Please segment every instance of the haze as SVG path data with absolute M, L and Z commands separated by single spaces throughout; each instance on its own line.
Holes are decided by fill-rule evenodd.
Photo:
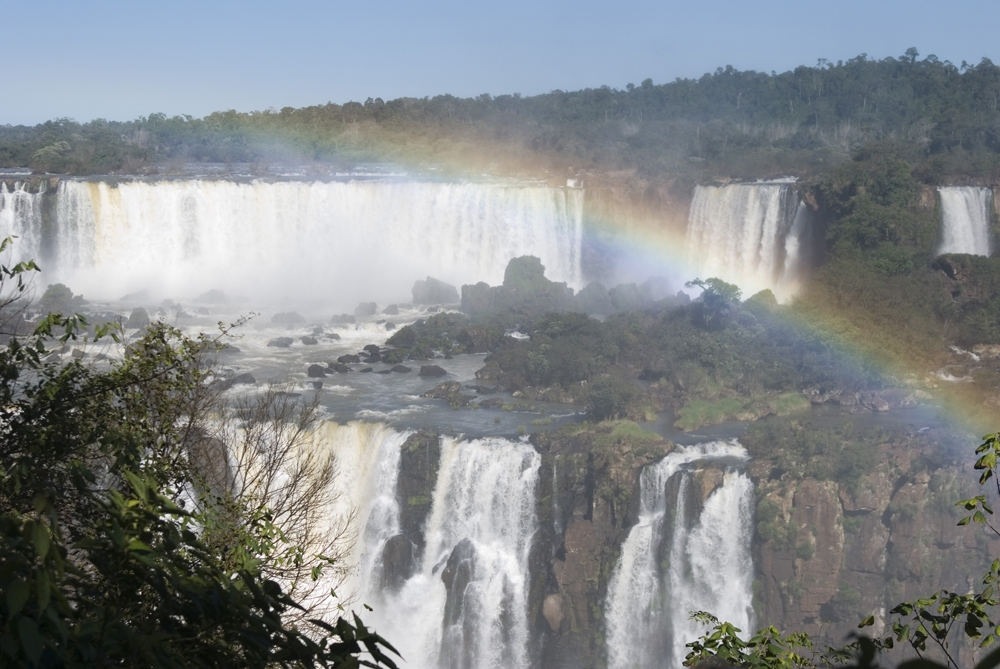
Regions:
M 491 4 L 444 1 L 417 4 L 393 0 L 377 3 L 298 1 L 279 3 L 223 1 L 219 2 L 127 3 L 117 0 L 79 2 L 44 0 L 30 4 L 0 2 L 5 21 L 3 43 L 9 84 L 0 100 L 0 124 L 35 124 L 54 117 L 128 119 L 155 111 L 200 116 L 221 109 L 255 110 L 382 97 L 519 93 L 526 95 L 607 85 L 617 88 L 651 77 L 656 83 L 697 76 L 729 63 L 739 69 L 784 70 L 825 58 L 835 61 L 865 53 L 874 58 L 899 55 L 912 46 L 957 64 L 995 56 L 999 5 L 983 0 L 968 0 L 949 3 L 923 1 L 874 3 L 854 0 L 819 5 L 786 0 L 749 4 L 728 0 L 696 3 L 637 0 L 616 3 L 587 1 L 538 3 L 519 0 Z

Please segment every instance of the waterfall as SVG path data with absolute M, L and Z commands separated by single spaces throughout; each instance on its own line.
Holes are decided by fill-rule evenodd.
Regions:
M 425 525 L 426 547 L 411 576 L 396 588 L 384 587 L 381 556 L 400 529 L 399 508 L 395 498 L 399 469 L 398 444 L 358 459 L 382 464 L 367 467 L 366 481 L 356 492 L 364 507 L 358 518 L 362 532 L 357 546 L 359 599 L 373 608 L 364 619 L 399 649 L 407 667 L 454 669 L 491 669 L 495 667 L 528 667 L 529 620 L 527 611 L 529 550 L 536 528 L 535 497 L 540 457 L 529 444 L 495 438 L 461 441 L 446 437 L 441 439 L 441 456 L 431 509 Z M 351 470 L 362 473 L 365 466 Z
M 30 194 L 21 183 L 0 191 L 0 235 L 19 234 L 19 255 L 40 259 L 48 282 L 60 281 L 85 294 L 109 298 L 147 287 L 172 296 L 194 295 L 214 287 L 233 294 L 276 299 L 292 294 L 316 300 L 335 299 L 347 307 L 362 299 L 397 300 L 407 295 L 414 280 L 429 274 L 455 284 L 483 281 L 500 284 L 508 260 L 526 254 L 540 256 L 550 278 L 581 286 L 582 190 L 530 185 L 382 180 L 340 182 L 187 180 L 129 181 L 120 182 L 63 180 L 53 194 Z M 41 200 L 47 197 L 56 198 L 47 222 L 42 214 Z
M 992 198 L 992 189 L 977 187 L 943 187 L 938 189 L 940 196 L 942 212 L 942 242 L 938 254 L 958 253 L 989 256 L 991 251 L 990 237 Z
M 721 484 L 705 499 L 699 514 L 695 508 L 701 496 L 693 487 L 692 474 L 699 464 L 713 462 L 720 466 L 747 459 L 745 450 L 735 442 L 711 442 L 680 448 L 642 471 L 640 482 L 640 506 L 638 522 L 628 534 L 609 584 L 606 606 L 608 660 L 610 669 L 680 669 L 686 653 L 685 645 L 699 636 L 707 629 L 687 618 L 692 611 L 705 610 L 747 632 L 752 628 L 752 562 L 751 555 L 753 486 L 748 477 L 728 466 Z
M 806 207 L 793 186 L 786 183 L 759 183 L 718 186 L 696 186 L 690 210 L 687 241 L 693 272 L 702 279 L 716 277 L 739 286 L 747 297 L 761 290 L 770 289 L 780 301 L 786 301 L 795 295 L 810 266 L 811 235 Z

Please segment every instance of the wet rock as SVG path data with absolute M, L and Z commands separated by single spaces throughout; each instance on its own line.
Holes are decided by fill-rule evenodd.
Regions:
M 382 313 L 386 315 L 399 315 L 399 308 L 397 304 L 393 304 L 388 306 L 384 309 Z
M 370 344 L 363 347 L 362 349 L 370 354 L 379 354 L 381 350 L 379 346 L 375 344 Z
M 479 407 L 489 409 L 502 408 L 504 403 L 502 398 L 489 398 L 479 402 Z
M 414 561 L 414 547 L 410 539 L 401 534 L 397 534 L 387 540 L 383 547 L 382 554 L 382 561 L 383 570 L 380 576 L 380 586 L 382 590 L 397 591 L 413 573 Z
M 313 388 L 317 390 L 321 389 L 323 386 L 323 382 L 321 381 L 313 381 L 312 384 Z
M 195 298 L 194 301 L 199 303 L 216 304 L 224 304 L 229 301 L 223 291 L 216 289 L 211 289 Z
M 347 373 L 353 371 L 350 367 L 344 364 L 337 363 L 333 368 L 337 373 Z
M 461 383 L 457 381 L 448 381 L 438 385 L 423 394 L 423 397 L 438 399 L 447 399 L 450 395 L 461 392 Z
M 305 336 L 301 338 L 301 342 L 305 345 L 317 345 L 318 341 L 315 337 L 309 336 Z
M 333 315 L 330 320 L 330 324 L 354 324 L 356 320 L 355 316 L 348 314 L 340 314 L 336 315 Z
M 366 362 L 371 363 L 381 362 L 382 360 L 381 356 L 380 355 L 376 353 L 377 354 L 370 354 L 367 359 Z
M 141 307 L 136 307 L 131 313 L 125 327 L 129 329 L 144 329 L 148 327 L 150 323 L 150 319 L 147 311 Z
M 385 328 L 387 331 L 391 331 L 396 329 L 396 325 L 392 322 L 388 322 L 385 324 Z
M 308 367 L 307 376 L 311 378 L 325 378 L 327 373 L 327 368 L 324 367 L 318 364 L 312 364 Z
M 404 365 L 399 364 L 392 367 L 390 371 L 397 373 L 408 373 L 412 371 L 411 368 Z
M 279 337 L 269 341 L 267 344 L 267 347 L 289 348 L 292 344 L 294 340 L 290 337 Z
M 371 367 L 365 367 L 361 369 L 360 368 L 360 373 L 369 373 L 373 372 L 373 368 Z
M 456 287 L 429 276 L 424 280 L 417 280 L 414 285 L 411 291 L 413 300 L 413 304 L 454 304 L 460 301 L 459 294 Z
M 345 354 L 337 358 L 337 362 L 343 364 L 355 364 L 361 362 L 360 356 L 353 354 Z
M 447 375 L 449 373 L 442 368 L 436 365 L 423 365 L 420 369 L 419 375 L 427 377 L 435 377 Z
M 341 336 L 339 334 L 335 333 L 331 333 L 324 336 L 329 339 L 334 340 L 341 340 Z
M 553 632 L 558 632 L 565 617 L 563 610 L 563 596 L 557 593 L 546 596 L 543 602 L 543 616 Z
M 145 303 L 150 299 L 149 290 L 143 289 L 138 291 L 125 295 L 119 299 L 120 302 L 131 303 Z
M 380 370 L 374 373 L 379 374 L 391 374 L 393 370 L 389 369 L 384 369 L 386 370 Z
M 85 358 L 87 354 L 83 351 L 79 349 L 73 349 L 71 353 L 71 357 L 75 359 L 80 359 Z
M 377 304 L 374 302 L 368 302 L 366 303 L 360 303 L 354 312 L 355 317 L 357 318 L 374 316 L 377 312 Z
M 459 542 L 450 554 L 445 567 L 442 571 L 441 578 L 445 585 L 447 593 L 444 617 L 445 625 L 453 625 L 461 619 L 462 609 L 465 598 L 465 593 L 475 571 L 476 555 L 475 548 L 470 539 L 466 538 Z
M 305 318 L 296 312 L 281 312 L 273 315 L 271 318 L 271 323 L 275 324 L 290 325 L 297 324 L 305 322 Z
M 251 385 L 256 384 L 256 379 L 252 374 L 248 373 L 243 373 L 236 376 L 233 380 L 233 384 L 244 384 Z
M 312 335 L 317 336 L 322 336 L 323 334 L 323 328 L 319 326 L 315 327 L 314 327 L 312 331 Z

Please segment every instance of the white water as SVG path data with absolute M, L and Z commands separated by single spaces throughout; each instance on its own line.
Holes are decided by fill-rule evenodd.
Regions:
M 746 298 L 763 289 L 770 289 L 779 301 L 787 302 L 798 292 L 809 268 L 811 237 L 806 207 L 792 185 L 785 183 L 762 183 L 696 187 L 689 215 L 687 242 L 693 272 L 701 279 L 715 277 L 740 286 Z
M 382 591 L 378 586 L 382 569 L 380 555 L 385 542 L 400 531 L 399 510 L 395 497 L 399 471 L 399 440 L 380 441 L 364 437 L 353 447 L 344 442 L 346 452 L 368 452 L 352 460 L 372 464 L 351 468 L 351 474 L 363 479 L 350 494 L 360 502 L 359 526 L 364 528 L 354 553 L 358 556 L 357 590 L 360 601 L 374 608 L 363 616 L 367 623 L 392 642 L 404 657 L 403 666 L 420 668 L 489 669 L 496 667 L 528 667 L 528 556 L 535 529 L 535 495 L 540 457 L 530 445 L 496 438 L 462 441 L 442 437 L 440 465 L 431 510 L 425 526 L 426 550 L 417 559 L 415 572 L 397 592 Z M 464 539 L 473 551 L 468 585 L 454 597 L 457 607 L 446 622 L 448 593 L 442 574 L 453 551 Z
M 989 256 L 991 251 L 990 238 L 990 228 L 992 204 L 992 192 L 990 188 L 970 187 L 943 187 L 938 189 L 942 208 L 942 242 L 938 254 L 958 253 Z
M 541 186 L 410 181 L 284 182 L 203 180 L 100 182 L 66 180 L 59 183 L 49 237 L 54 252 L 46 255 L 43 234 L 42 195 L 25 193 L 22 186 L 0 189 L 0 235 L 18 234 L 18 255 L 43 260 L 44 282 L 62 282 L 91 298 L 113 299 L 144 288 L 165 297 L 188 298 L 212 288 L 254 299 L 280 299 L 287 295 L 353 306 L 360 300 L 407 301 L 412 282 L 429 274 L 456 285 L 480 281 L 499 284 L 510 258 L 531 253 L 541 258 L 549 278 L 580 287 L 583 191 Z
M 752 628 L 752 561 L 749 549 L 752 532 L 753 485 L 745 475 L 732 470 L 726 472 L 723 484 L 706 499 L 699 517 L 688 525 L 686 505 L 690 503 L 691 470 L 696 462 L 744 460 L 747 452 L 736 442 L 713 442 L 679 448 L 656 464 L 644 469 L 640 481 L 640 514 L 637 524 L 629 531 L 610 583 L 605 607 L 609 668 L 614 669 L 680 669 L 686 653 L 685 645 L 700 636 L 707 628 L 688 619 L 690 612 L 705 610 L 747 632 Z M 668 482 L 678 476 L 676 496 L 668 497 Z M 668 557 L 665 566 L 660 566 L 664 555 Z

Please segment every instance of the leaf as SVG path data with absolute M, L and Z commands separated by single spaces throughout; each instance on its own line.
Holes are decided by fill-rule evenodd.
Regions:
M 51 595 L 51 580 L 48 572 L 44 569 L 38 571 L 36 577 L 36 592 L 38 604 L 38 611 L 43 611 L 47 608 Z
M 873 614 L 861 621 L 857 628 L 861 628 L 868 627 L 874 625 L 875 620 Z
M 16 577 L 7 585 L 6 598 L 6 604 L 8 612 L 8 617 L 12 618 L 18 614 L 24 606 L 28 600 L 29 594 L 29 587 L 27 582 L 17 577 Z
M 21 617 L 18 623 L 18 634 L 23 648 L 25 652 L 34 664 L 38 664 L 45 647 L 45 642 L 39 630 L 36 622 L 32 619 L 28 617 Z
M 43 524 L 39 522 L 34 524 L 32 531 L 32 538 L 36 554 L 38 555 L 41 560 L 45 559 L 51 545 L 51 541 L 47 527 Z

